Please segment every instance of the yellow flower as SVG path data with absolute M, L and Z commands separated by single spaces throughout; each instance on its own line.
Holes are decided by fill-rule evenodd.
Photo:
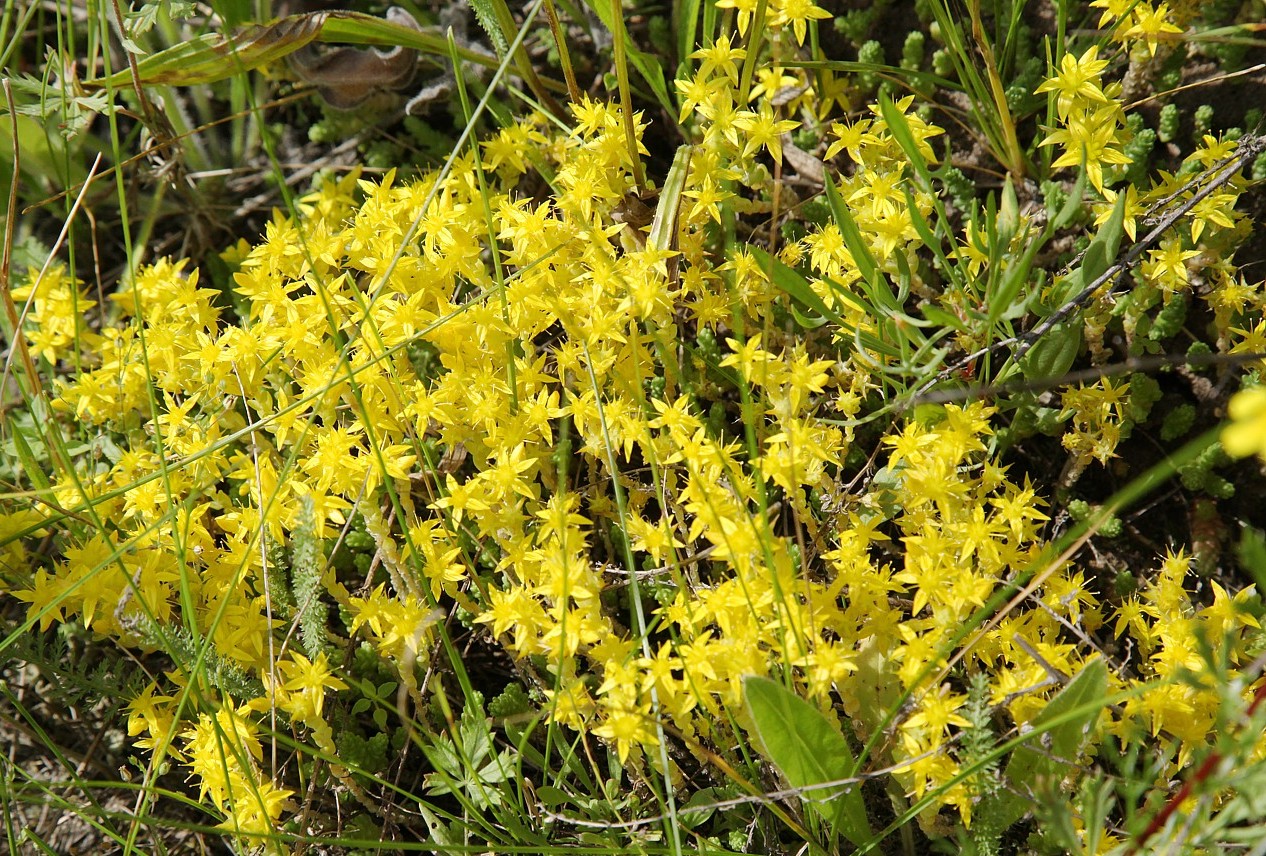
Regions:
M 1071 53 L 1067 53 L 1061 58 L 1060 72 L 1037 87 L 1035 93 L 1057 92 L 1057 112 L 1061 120 L 1066 120 L 1075 102 L 1082 101 L 1106 103 L 1107 99 L 1099 83 L 1100 74 L 1108 66 L 1108 61 L 1097 59 L 1098 49 L 1096 44 L 1084 52 L 1081 57 L 1075 59 Z
M 1256 454 L 1266 463 L 1266 387 L 1260 386 L 1238 392 L 1231 400 L 1228 407 L 1228 415 L 1231 421 L 1222 431 L 1221 442 L 1224 449 L 1230 456 L 1240 458 Z
M 691 54 L 691 58 L 701 60 L 698 72 L 698 78 L 706 78 L 715 76 L 717 72 L 729 79 L 731 83 L 737 85 L 739 78 L 738 63 L 746 58 L 747 52 L 745 48 L 731 46 L 731 36 L 727 33 L 716 39 L 710 47 L 698 50 Z
M 776 163 L 782 161 L 782 135 L 796 129 L 800 123 L 793 120 L 778 120 L 769 104 L 762 104 L 758 113 L 745 112 L 736 119 L 735 124 L 744 131 L 747 137 L 743 152 L 743 157 L 750 157 L 762 147 L 767 149 Z
M 737 11 L 737 27 L 740 35 L 745 35 L 751 20 L 756 11 L 758 4 L 757 0 L 717 0 L 716 9 L 733 9 Z
M 790 24 L 794 32 L 797 44 L 803 44 L 808 20 L 818 20 L 830 18 L 832 14 L 817 6 L 810 0 L 782 0 L 773 4 L 773 13 L 770 20 L 771 26 L 780 28 Z
M 1160 41 L 1164 36 L 1182 34 L 1183 29 L 1169 22 L 1170 11 L 1167 2 L 1153 8 L 1150 3 L 1140 2 L 1134 8 L 1130 19 L 1131 23 L 1121 34 L 1121 38 L 1142 40 L 1146 47 L 1149 57 L 1154 56 Z

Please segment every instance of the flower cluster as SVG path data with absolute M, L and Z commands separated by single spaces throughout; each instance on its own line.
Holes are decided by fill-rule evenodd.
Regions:
M 1061 126 L 1050 131 L 1040 145 L 1060 145 L 1063 153 L 1052 162 L 1052 168 L 1079 167 L 1085 169 L 1090 182 L 1101 193 L 1106 193 L 1104 167 L 1132 163 L 1123 148 L 1130 138 L 1125 128 L 1125 114 L 1121 99 L 1121 86 L 1118 82 L 1103 84 L 1102 75 L 1108 64 L 1108 60 L 1098 59 L 1098 46 L 1091 46 L 1077 59 L 1070 53 L 1064 55 L 1058 73 L 1037 87 L 1037 93 L 1055 93 L 1056 114 Z
M 1098 25 L 1101 29 L 1111 24 L 1114 39 L 1127 45 L 1132 52 L 1138 52 L 1149 59 L 1156 56 L 1158 47 L 1175 36 L 1183 34 L 1183 28 L 1179 25 L 1189 14 L 1183 10 L 1190 10 L 1194 4 L 1179 3 L 1172 10 L 1169 3 L 1133 2 L 1129 0 L 1092 0 L 1089 6 L 1103 9 Z

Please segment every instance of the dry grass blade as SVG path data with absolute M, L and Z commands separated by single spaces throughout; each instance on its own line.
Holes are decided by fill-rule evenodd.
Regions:
M 332 11 L 292 15 L 270 24 L 248 26 L 231 35 L 214 33 L 184 42 L 145 58 L 136 64 L 140 84 L 185 86 L 207 84 L 226 79 L 242 71 L 253 70 L 277 61 L 314 42 L 321 42 L 409 48 L 431 55 L 447 55 L 445 40 L 440 34 L 365 14 L 345 11 Z M 110 89 L 132 85 L 132 72 L 126 69 L 108 76 L 84 81 L 85 87 Z M 498 65 L 497 59 L 460 46 L 457 52 L 462 60 L 494 68 Z M 566 87 L 555 81 L 544 81 L 545 87 L 564 92 Z

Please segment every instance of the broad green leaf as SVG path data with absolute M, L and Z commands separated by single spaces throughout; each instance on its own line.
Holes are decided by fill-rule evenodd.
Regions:
M 1082 343 L 1084 325 L 1078 319 L 1054 325 L 1024 356 L 1020 362 L 1020 368 L 1026 378 L 1036 381 L 1058 378 L 1067 373 L 1079 353 Z
M 1094 727 L 1106 702 L 1107 670 L 1102 659 L 1096 659 L 1084 667 L 1045 707 L 1032 722 L 1031 739 L 1014 750 L 1006 769 L 1007 788 L 1000 791 L 980 808 L 980 817 L 987 817 L 1001 829 L 1005 829 L 1022 818 L 1032 807 L 1032 794 L 1038 792 L 1044 784 L 1061 779 L 1073 770 L 1083 746 L 1093 734 Z
M 1110 217 L 1100 228 L 1088 248 L 1081 267 L 1083 283 L 1083 288 L 1088 286 L 1103 274 L 1117 255 L 1123 232 L 1124 212 L 1126 193 L 1120 193 Z
M 856 786 L 825 788 L 815 786 L 856 776 L 855 762 L 847 742 L 832 723 L 815 707 L 779 683 L 764 677 L 751 676 L 744 680 L 745 702 L 763 752 L 793 788 L 806 789 L 802 795 L 833 829 L 859 847 L 870 839 L 872 834 L 860 788 Z

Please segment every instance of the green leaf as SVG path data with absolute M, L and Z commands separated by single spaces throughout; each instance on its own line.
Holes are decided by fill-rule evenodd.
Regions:
M 661 106 L 672 116 L 677 116 L 677 111 L 670 99 L 660 60 L 637 49 L 630 39 L 626 46 L 627 58 L 638 71 L 649 86 Z M 585 0 L 586 6 L 597 15 L 609 32 L 616 33 L 615 23 L 612 14 L 611 4 L 602 0 Z
M 1247 525 L 1242 532 L 1241 539 L 1236 551 L 1238 561 L 1241 567 L 1249 573 L 1256 584 L 1259 592 L 1266 591 L 1266 532 Z
M 178 44 L 138 61 L 137 66 L 138 84 L 185 85 L 206 84 L 225 79 L 244 70 L 254 69 L 281 59 L 319 37 L 325 18 L 324 12 L 284 18 L 272 24 L 248 26 L 229 36 L 217 33 L 210 33 Z M 131 70 L 125 69 L 109 76 L 85 81 L 85 87 L 118 88 L 132 85 Z
M 851 338 L 855 336 L 865 349 L 891 357 L 899 356 L 897 349 L 871 334 L 859 332 L 824 301 L 803 277 L 794 270 L 758 247 L 750 246 L 748 250 L 770 276 L 773 283 L 798 303 L 817 316 L 831 321 Z M 866 303 L 843 287 L 836 286 L 835 294 L 859 307 L 871 317 L 876 317 L 877 313 Z
M 880 100 L 881 114 L 892 138 L 897 141 L 912 166 L 923 182 L 925 187 L 930 189 L 932 185 L 930 172 L 924 155 L 920 149 L 909 127 L 907 118 L 892 102 L 890 98 L 883 96 Z
M 1126 197 L 1124 192 L 1119 194 L 1111 215 L 1098 231 L 1083 256 L 1081 266 L 1058 285 L 1052 299 L 1052 311 L 1056 310 L 1068 300 L 1072 299 L 1105 273 L 1116 258 L 1124 231 L 1124 212 Z
M 185 0 L 162 0 L 162 2 L 150 2 L 142 4 L 140 8 L 124 16 L 124 31 L 129 38 L 138 38 L 151 30 L 157 22 L 160 14 L 165 14 L 169 20 L 182 20 L 191 15 L 194 10 L 194 4 Z
M 38 491 L 51 491 L 51 484 L 45 473 L 44 469 L 28 442 L 23 430 L 19 428 L 13 431 L 12 437 L 14 448 L 19 464 L 19 471 L 24 473 Z M 38 437 L 38 433 L 32 427 L 31 432 Z
M 792 315 L 798 326 L 804 329 L 809 330 L 818 329 L 827 323 L 828 319 L 821 317 L 813 317 L 802 313 L 793 303 L 789 308 Z
M 1095 659 L 1084 667 L 1046 706 L 1032 722 L 1031 739 L 1014 750 L 1006 769 L 1007 787 L 990 798 L 989 805 L 981 805 L 979 814 L 1004 829 L 1021 819 L 1033 806 L 1033 795 L 1052 782 L 1058 782 L 1074 769 L 1083 746 L 1092 735 L 1095 724 L 1106 702 L 1107 670 L 1102 659 Z
M 688 68 L 689 56 L 693 52 L 696 42 L 696 35 L 699 25 L 699 16 L 701 0 L 676 0 L 673 5 L 673 25 L 677 35 L 677 60 L 679 64 L 679 72 L 684 66 L 687 70 L 686 78 L 690 76 Z
M 1010 173 L 1005 178 L 1003 191 L 998 211 L 997 224 L 999 243 L 1004 252 L 1017 232 L 1020 224 L 1019 204 L 1017 194 Z
M 1087 175 L 1084 166 L 1079 172 L 1075 183 L 1059 212 L 1054 215 L 1051 220 L 1051 227 L 1053 231 L 1057 231 L 1068 225 L 1077 215 L 1081 208 L 1087 182 Z
M 692 154 L 692 146 L 682 145 L 677 150 L 673 162 L 661 188 L 660 195 L 647 240 L 647 245 L 662 251 L 672 250 L 674 239 L 677 233 L 677 226 L 682 194 L 689 171 Z
M 1095 659 L 1086 665 L 1046 706 L 1032 722 L 1033 729 L 1045 734 L 1040 747 L 1026 744 L 1016 750 L 1007 766 L 1007 774 L 1013 784 L 1035 784 L 1038 777 L 1063 770 L 1074 764 L 1085 743 L 1093 733 L 1093 728 L 1107 700 L 1107 668 L 1102 659 Z
M 1025 377 L 1031 380 L 1038 381 L 1061 377 L 1069 371 L 1080 350 L 1082 343 L 1084 326 L 1079 319 L 1072 322 L 1066 322 L 1054 325 L 1024 356 L 1020 362 L 1020 368 Z
M 824 177 L 826 197 L 836 225 L 840 232 L 846 247 L 862 275 L 862 279 L 869 282 L 878 274 L 879 268 L 865 243 L 859 228 L 838 192 L 829 174 Z
M 856 765 L 847 742 L 831 722 L 815 707 L 779 683 L 767 678 L 754 676 L 744 679 L 744 698 L 763 753 L 776 766 L 792 787 L 805 790 L 802 796 L 823 818 L 836 831 L 858 846 L 870 840 L 872 834 L 860 788 L 855 785 L 830 788 L 814 787 L 856 776 Z
M 988 324 L 990 328 L 1004 318 L 1010 320 L 1021 316 L 1026 310 L 1032 297 L 1037 293 L 1033 291 L 1021 298 L 1020 291 L 1023 285 L 1032 281 L 1030 274 L 1034 260 L 1038 252 L 1046 243 L 1044 235 L 1038 235 L 1029 241 L 1024 253 L 1018 258 L 1013 258 L 1009 255 L 1001 277 L 1001 286 L 988 298 Z
M 827 319 L 844 328 L 851 330 L 841 316 L 828 306 L 812 288 L 806 280 L 795 271 L 760 248 L 752 246 L 748 248 L 764 270 L 771 274 L 774 284 L 786 293 L 795 301 L 810 310 L 816 315 Z
M 1110 217 L 1100 228 L 1088 249 L 1081 268 L 1085 287 L 1102 276 L 1117 255 L 1124 230 L 1123 225 L 1126 193 L 1119 194 Z
M 921 307 L 921 312 L 926 319 L 941 327 L 948 328 L 957 332 L 964 332 L 969 329 L 967 324 L 955 314 L 947 311 L 933 304 L 928 304 Z
M 958 259 L 957 252 L 951 240 L 951 252 L 956 253 L 953 263 L 943 250 L 941 238 L 933 232 L 932 227 L 919 209 L 914 196 L 909 186 L 903 184 L 903 191 L 912 225 L 922 242 L 933 254 L 936 260 L 937 268 L 955 287 L 961 290 L 966 288 L 965 266 Z M 939 201 L 935 201 L 939 224 L 945 222 L 944 212 L 940 206 Z
M 322 583 L 323 559 L 321 544 L 316 535 L 313 499 L 309 495 L 301 498 L 298 524 L 292 533 L 291 554 L 291 583 L 294 601 L 299 607 L 300 638 L 305 652 L 313 661 L 327 647 L 326 632 L 328 608 L 321 596 L 324 591 Z

